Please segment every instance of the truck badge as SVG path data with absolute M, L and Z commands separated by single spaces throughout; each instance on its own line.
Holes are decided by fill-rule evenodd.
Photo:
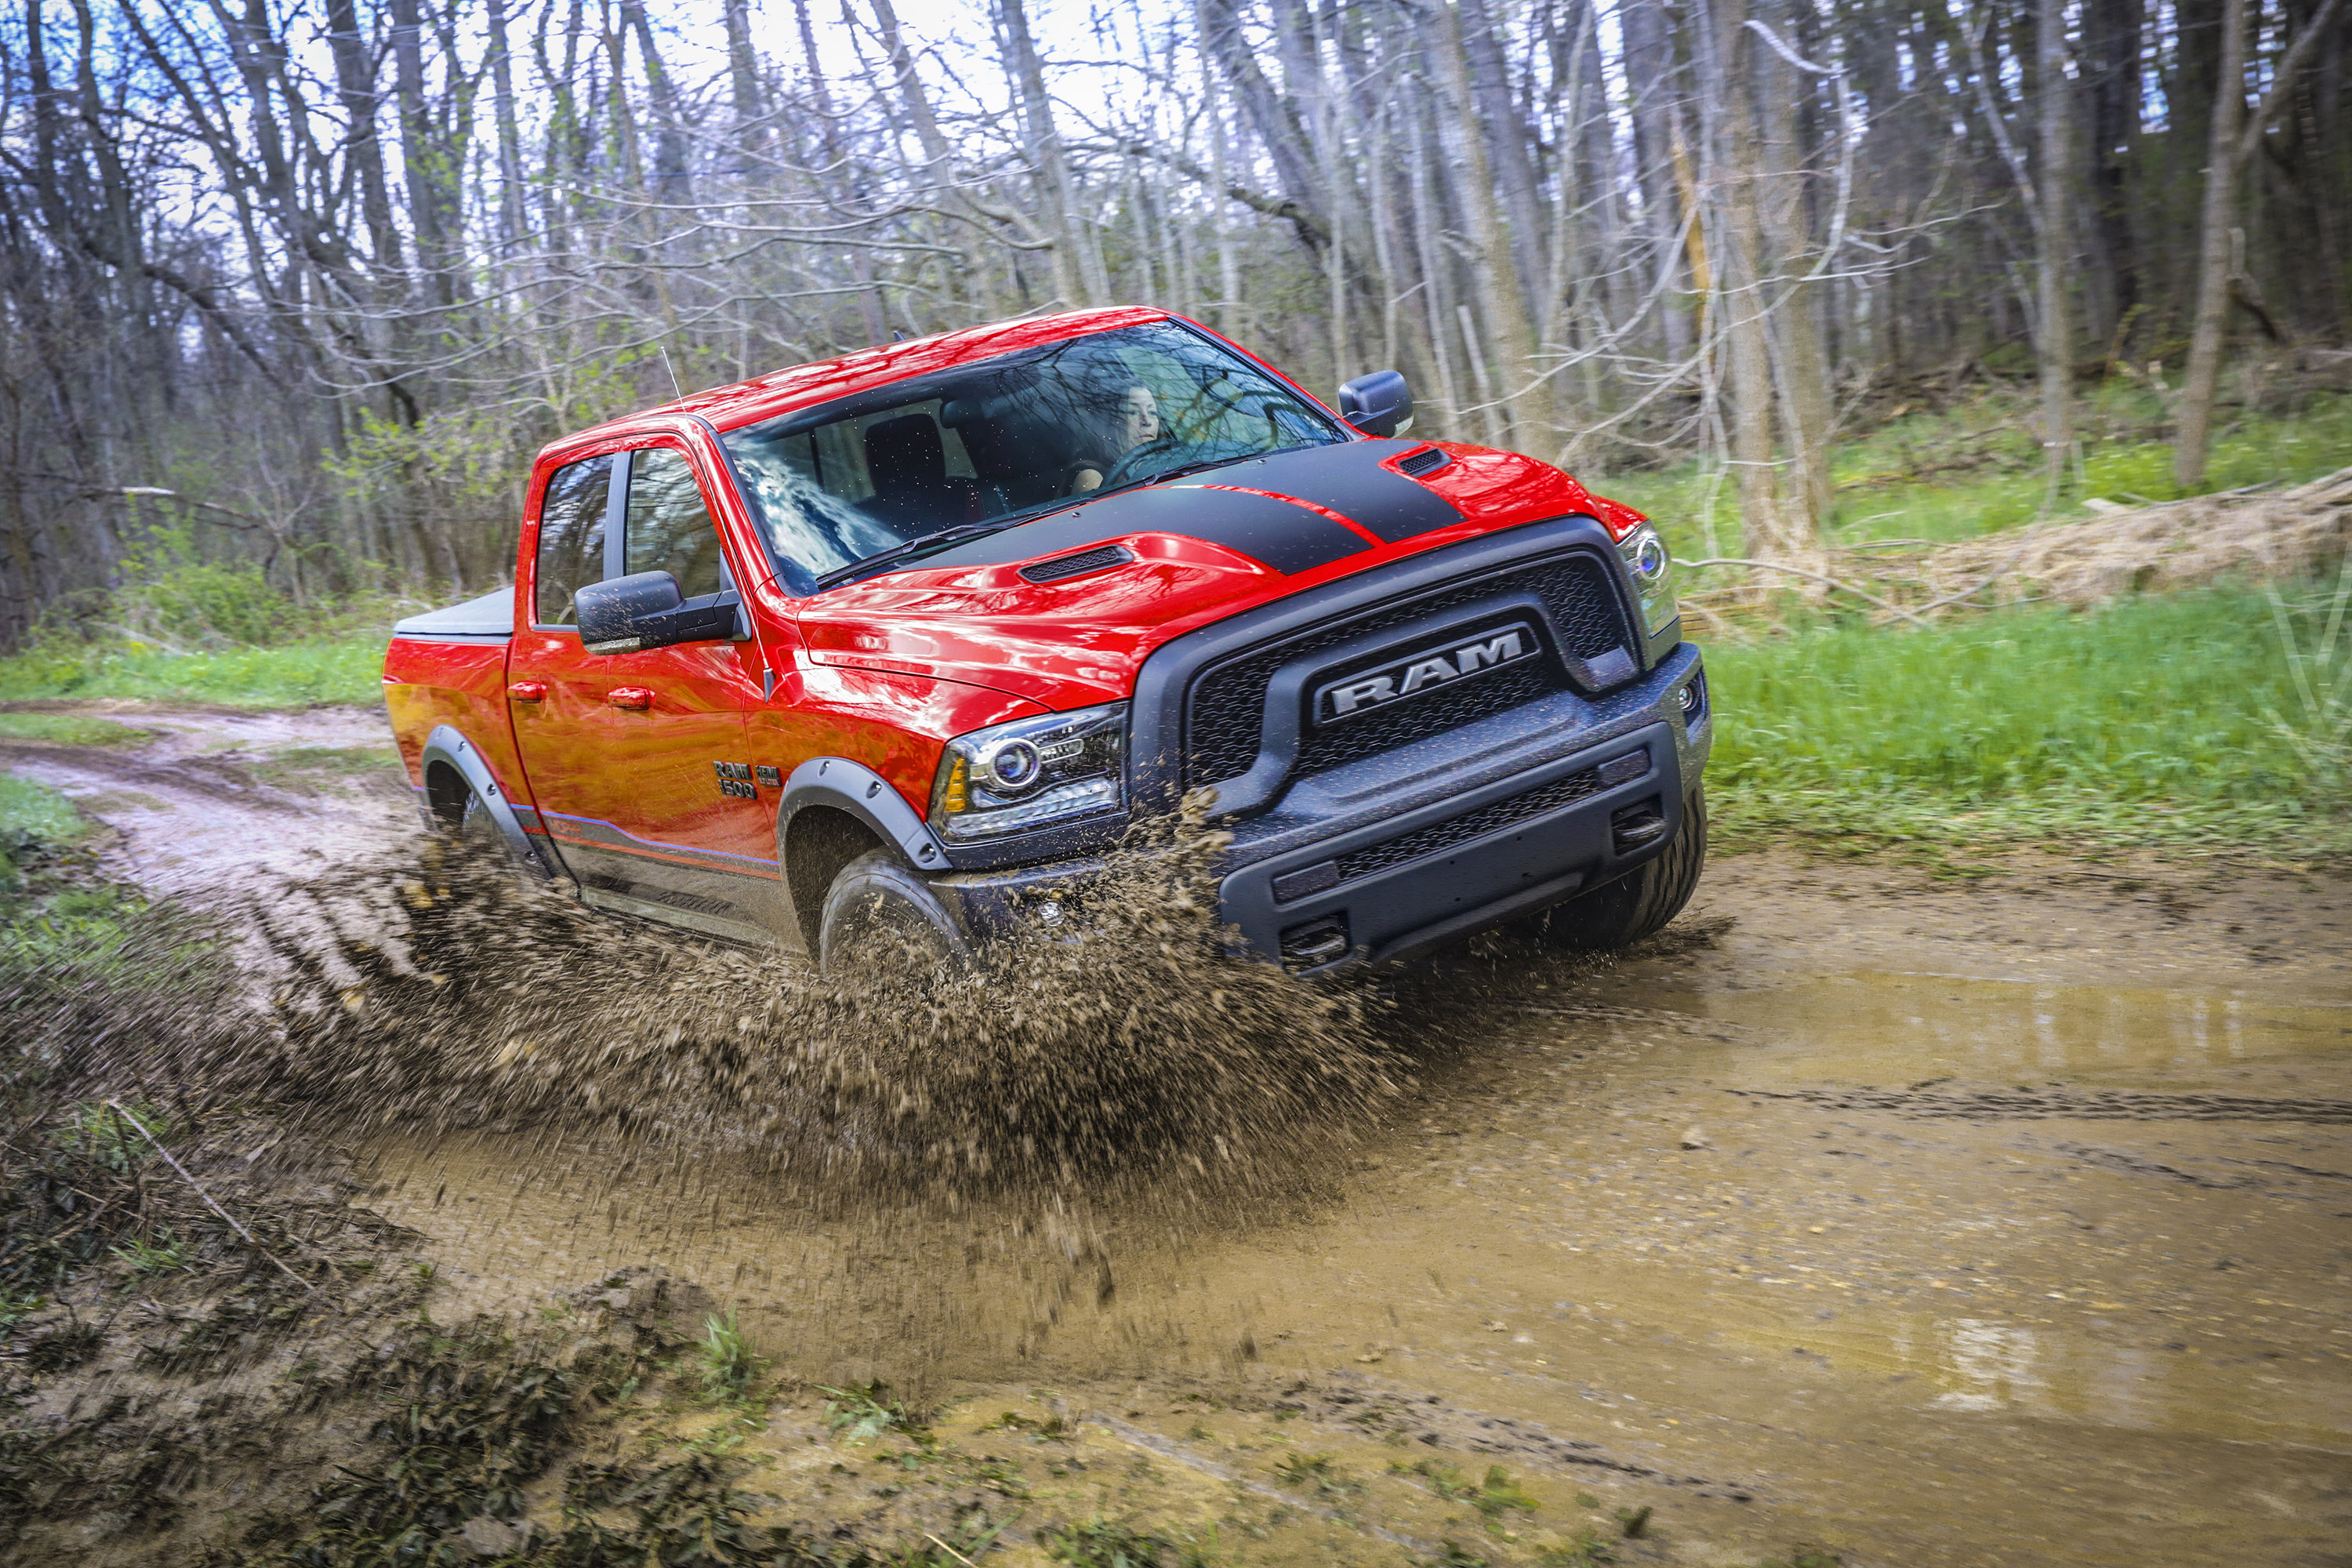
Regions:
M 753 782 L 753 770 L 751 764 L 728 762 L 714 762 L 714 768 L 718 776 L 719 792 L 725 796 L 742 798 L 757 798 L 757 791 Z
M 1471 638 L 1424 649 L 1369 670 L 1322 685 L 1316 691 L 1315 720 L 1319 724 L 1334 722 L 1505 665 L 1537 657 L 1543 647 L 1531 625 L 1523 622 L 1480 633 Z

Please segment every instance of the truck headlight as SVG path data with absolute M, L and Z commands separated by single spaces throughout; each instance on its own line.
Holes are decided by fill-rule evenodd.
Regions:
M 1123 805 L 1123 765 L 1129 704 L 1122 702 L 1013 721 L 960 736 L 949 742 L 941 758 L 931 797 L 930 826 L 950 842 L 969 841 L 1033 829 L 1075 817 L 1116 809 Z
M 1642 607 L 1645 635 L 1655 636 L 1675 618 L 1678 610 L 1672 582 L 1672 562 L 1668 549 L 1655 529 L 1644 524 L 1618 542 L 1618 550 L 1633 578 Z

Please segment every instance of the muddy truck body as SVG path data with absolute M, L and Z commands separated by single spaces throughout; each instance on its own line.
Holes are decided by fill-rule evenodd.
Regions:
M 1164 311 L 1122 308 L 995 325 L 873 349 L 695 395 L 550 444 L 529 478 L 513 588 L 398 624 L 383 670 L 390 718 L 425 816 L 612 910 L 852 963 L 888 934 L 949 958 L 1025 919 L 1050 918 L 1137 821 L 1206 791 L 1211 821 L 1231 836 L 1218 866 L 1221 916 L 1245 947 L 1306 973 L 1406 957 L 1508 921 L 1569 945 L 1614 947 L 1657 928 L 1686 900 L 1703 860 L 1709 704 L 1698 651 L 1682 640 L 1664 548 L 1643 518 L 1529 457 L 1406 437 L 1411 399 L 1393 372 L 1349 382 L 1337 413 L 1244 349 Z

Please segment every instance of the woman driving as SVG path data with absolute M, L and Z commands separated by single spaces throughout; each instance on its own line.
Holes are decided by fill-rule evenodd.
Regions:
M 1122 395 L 1119 409 L 1122 445 L 1117 457 L 1108 465 L 1089 460 L 1082 461 L 1073 473 L 1070 488 L 1072 494 L 1098 489 L 1105 481 L 1107 471 L 1115 471 L 1130 454 L 1165 441 L 1166 434 L 1160 416 L 1157 396 L 1150 386 L 1138 384 L 1129 386 Z

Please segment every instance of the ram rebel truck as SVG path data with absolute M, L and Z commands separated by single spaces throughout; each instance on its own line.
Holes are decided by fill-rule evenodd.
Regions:
M 698 394 L 550 444 L 529 477 L 513 587 L 398 624 L 383 676 L 399 745 L 426 816 L 569 885 L 585 903 L 737 940 L 783 942 L 834 966 L 888 949 L 947 963 L 1020 920 L 1050 919 L 1135 822 L 1202 793 L 1228 838 L 1218 864 L 1220 914 L 1237 943 L 1306 973 L 1403 957 L 1507 921 L 1566 946 L 1618 946 L 1659 927 L 1686 900 L 1702 866 L 1711 713 L 1698 651 L 1682 640 L 1664 547 L 1644 519 L 1537 459 L 1475 446 L 1409 439 L 1410 392 L 1392 371 L 1349 382 L 1335 412 L 1273 367 L 1201 326 L 1153 309 L 1082 310 L 889 344 Z

